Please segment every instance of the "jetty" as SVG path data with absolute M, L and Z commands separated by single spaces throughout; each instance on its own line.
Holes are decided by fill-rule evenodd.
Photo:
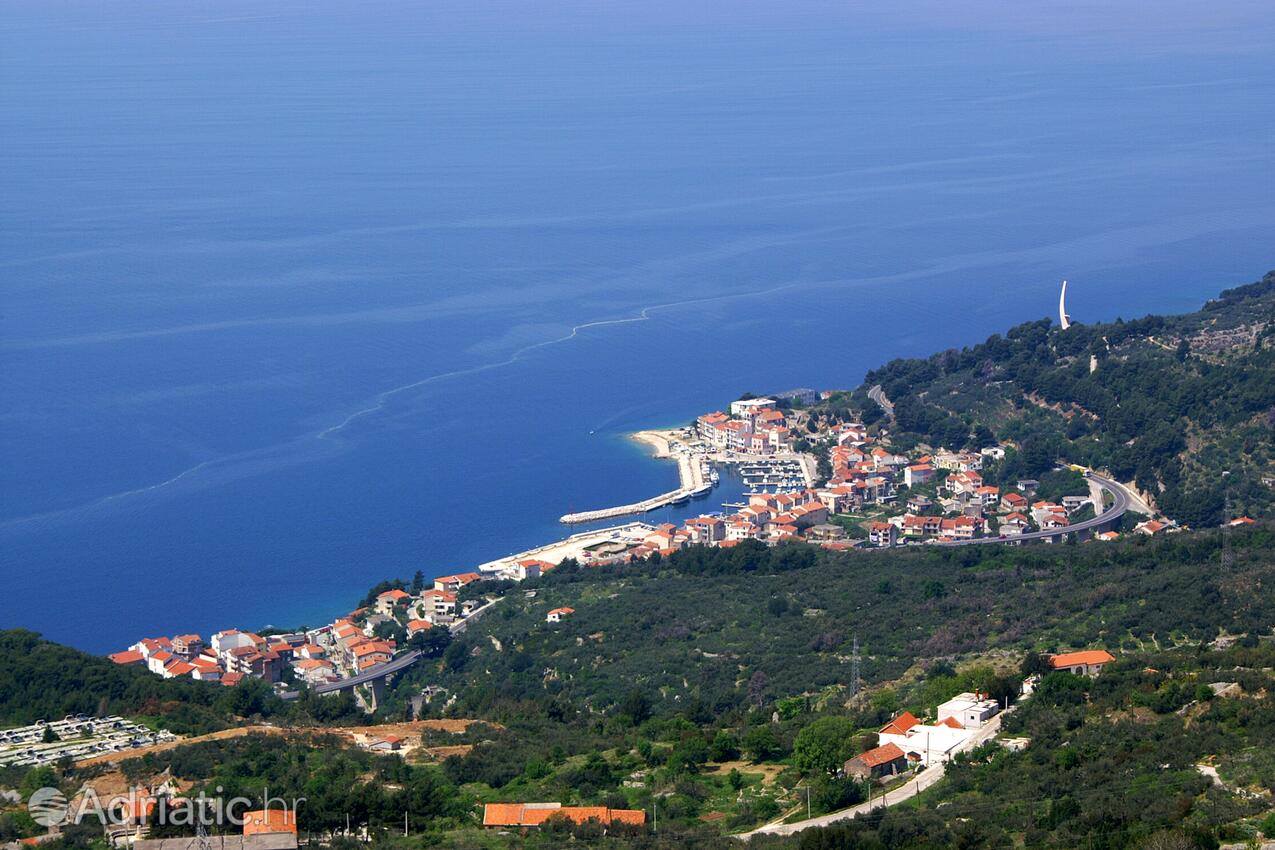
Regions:
M 571 524 L 590 522 L 648 512 L 668 505 L 685 503 L 693 497 L 705 495 L 712 490 L 707 454 L 692 451 L 682 440 L 682 431 L 644 431 L 633 434 L 633 438 L 654 447 L 656 458 L 674 458 L 678 465 L 680 485 L 677 489 L 633 503 L 595 510 L 570 513 L 560 516 L 560 523 Z
M 758 455 L 726 450 L 707 451 L 691 444 L 692 437 L 684 430 L 653 430 L 634 433 L 633 438 L 655 448 L 654 457 L 675 459 L 678 465 L 680 484 L 679 488 L 637 502 L 595 510 L 570 513 L 560 516 L 560 522 L 567 524 L 584 523 L 643 513 L 667 506 L 683 504 L 692 498 L 706 495 L 714 488 L 712 464 L 728 464 L 740 467 L 745 480 L 753 487 L 771 486 L 793 490 L 811 488 L 817 479 L 817 462 L 812 455 L 792 452 Z

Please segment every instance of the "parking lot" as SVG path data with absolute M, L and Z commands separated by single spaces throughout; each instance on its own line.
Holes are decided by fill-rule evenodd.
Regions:
M 166 730 L 154 731 L 118 716 L 94 717 L 76 715 L 53 721 L 42 721 L 29 726 L 0 730 L 0 766 L 34 766 L 52 763 L 67 758 L 77 760 L 176 740 L 176 736 Z M 49 729 L 60 740 L 44 742 Z

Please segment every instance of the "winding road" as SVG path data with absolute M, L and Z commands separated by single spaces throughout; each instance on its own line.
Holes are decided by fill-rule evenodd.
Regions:
M 1058 537 L 1071 533 L 1087 531 L 1112 523 L 1129 510 L 1134 498 L 1123 485 L 1092 472 L 1086 472 L 1085 477 L 1090 481 L 1096 483 L 1102 490 L 1112 493 L 1114 502 L 1106 511 L 1092 518 L 1060 528 L 1026 533 L 1014 536 L 976 538 L 943 543 L 937 545 L 952 546 L 992 544 L 1046 539 Z
M 826 826 L 839 821 L 850 819 L 876 809 L 896 805 L 910 799 L 940 781 L 945 776 L 945 764 L 940 763 L 928 767 L 916 775 L 915 779 L 873 800 L 831 813 L 786 824 L 781 820 L 770 823 L 755 830 L 736 836 L 745 840 L 760 834 L 789 835 L 811 828 Z M 969 751 L 992 739 L 1000 728 L 1004 712 L 995 716 L 963 742 L 955 748 L 954 752 Z
M 867 394 L 869 398 L 880 406 L 887 415 L 892 417 L 894 414 L 894 405 L 885 395 L 882 386 L 878 384 L 869 389 Z

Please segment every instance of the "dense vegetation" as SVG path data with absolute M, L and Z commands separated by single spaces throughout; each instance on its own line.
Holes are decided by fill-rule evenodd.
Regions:
M 1122 480 L 1134 480 L 1171 517 L 1200 528 L 1221 522 L 1228 494 L 1236 511 L 1264 515 L 1275 500 L 1275 490 L 1268 482 L 1275 474 L 1275 271 L 1257 283 L 1226 291 L 1197 313 L 1091 325 L 1076 324 L 1064 332 L 1046 319 L 1024 324 L 973 347 L 942 352 L 925 359 L 895 360 L 869 373 L 859 390 L 835 396 L 812 413 L 836 419 L 881 415 L 866 397 L 867 388 L 879 383 L 894 404 L 893 438 L 897 444 L 979 448 L 997 438 L 1018 446 L 1001 466 L 1002 477 L 1039 475 L 1060 459 L 1108 470 Z
M 305 797 L 299 825 L 338 850 L 366 846 L 342 835 L 347 817 L 379 848 L 556 848 L 570 843 L 615 848 L 721 848 L 741 846 L 723 835 L 790 814 L 830 811 L 861 800 L 865 788 L 836 774 L 843 760 L 875 744 L 878 725 L 904 707 L 922 715 L 956 693 L 976 688 L 1013 703 L 1022 675 L 1041 666 L 1036 652 L 1105 645 L 1121 659 L 1095 681 L 1054 673 L 1006 718 L 1005 729 L 1026 742 L 1019 751 L 992 744 L 959 758 L 944 781 L 910 804 L 789 839 L 756 839 L 750 847 L 814 850 L 1037 847 L 1206 848 L 1275 831 L 1275 818 L 1264 812 L 1275 789 L 1275 676 L 1275 532 L 1261 524 L 1224 537 L 1216 530 L 1103 544 L 833 553 L 802 544 L 686 550 L 626 566 L 593 570 L 568 561 L 536 582 L 471 585 L 462 596 L 501 595 L 498 605 L 461 635 L 429 637 L 430 658 L 407 671 L 381 702 L 377 720 L 402 719 L 424 687 L 440 688 L 424 712 L 484 719 L 462 735 L 425 732 L 424 747 L 467 745 L 405 760 L 369 754 L 319 730 L 201 742 L 123 762 L 129 781 L 169 775 L 185 785 L 246 796 Z M 1229 496 L 1237 512 L 1263 513 L 1269 508 L 1275 402 L 1275 273 L 1260 282 L 1224 293 L 1198 313 L 1059 330 L 1046 321 L 1025 324 L 973 348 L 885 365 L 860 388 L 809 410 L 813 420 L 867 419 L 889 428 L 895 445 L 979 446 L 1006 440 L 1012 449 L 985 472 L 994 483 L 1035 476 L 1048 499 L 1085 489 L 1073 472 L 1052 469 L 1060 459 L 1104 468 L 1147 489 L 1170 515 L 1196 526 L 1217 524 Z M 206 732 L 253 720 L 297 726 L 366 722 L 349 695 L 285 703 L 251 679 L 236 688 L 157 677 L 43 641 L 29 631 L 0 632 L 0 726 L 81 712 L 138 716 L 181 733 Z M 659 810 L 660 833 L 556 825 L 524 837 L 476 830 L 481 803 L 514 799 Z M 0 788 L 78 787 L 101 768 L 0 769 Z M 25 812 L 0 811 L 0 841 L 38 832 Z M 100 833 L 72 828 L 50 850 L 101 847 Z M 878 382 L 897 406 L 891 422 L 864 395 Z M 564 605 L 576 610 L 560 624 L 545 623 L 546 611 Z M 412 835 L 399 835 L 405 813 Z
M 1212 846 L 1212 838 L 1243 839 L 1253 835 L 1236 821 L 1265 812 L 1275 788 L 1275 750 L 1269 745 L 1275 732 L 1275 704 L 1267 695 L 1275 685 L 1275 643 L 1250 639 L 1224 650 L 1178 650 L 1124 659 L 1092 681 L 1061 673 L 1049 674 L 1037 695 L 1005 719 L 1005 731 L 1031 740 L 1026 750 L 1012 753 L 992 743 L 959 760 L 928 802 L 944 804 L 944 820 L 979 819 L 994 811 L 995 833 L 1021 833 L 1029 846 L 1116 848 L 1135 846 L 1157 833 L 1176 836 L 1180 846 Z M 1214 765 L 1221 778 L 1216 784 L 1195 765 Z M 1223 696 L 1215 695 L 1212 683 L 1235 683 Z
M 479 715 L 500 698 L 560 698 L 587 712 L 619 713 L 624 700 L 635 687 L 648 696 L 656 713 L 697 701 L 712 715 L 830 688 L 851 688 L 853 643 L 860 642 L 862 676 L 868 684 L 894 679 L 930 661 L 970 653 L 1027 648 L 1062 649 L 1099 644 L 1131 650 L 1165 641 L 1211 639 L 1220 632 L 1267 631 L 1275 617 L 1275 541 L 1269 529 L 1260 527 L 1233 535 L 1233 564 L 1221 565 L 1220 532 L 1106 544 L 832 553 L 805 546 L 689 549 L 664 559 L 604 570 L 581 569 L 569 563 L 512 594 L 448 648 L 439 667 L 419 667 L 403 679 L 398 692 L 406 694 L 427 683 L 449 688 L 461 713 Z M 545 612 L 566 604 L 577 611 L 560 625 L 544 623 Z

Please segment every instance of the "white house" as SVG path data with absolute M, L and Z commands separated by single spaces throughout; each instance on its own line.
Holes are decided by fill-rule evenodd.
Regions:
M 950 717 L 960 722 L 965 729 L 980 728 L 989 720 L 999 712 L 999 705 L 993 700 L 980 693 L 971 693 L 967 692 L 958 695 L 937 707 L 936 716 L 939 723 Z
M 968 739 L 970 733 L 954 718 L 949 717 L 932 726 L 921 724 L 917 718 L 909 712 L 903 712 L 879 731 L 878 736 L 879 747 L 894 742 L 908 757 L 909 761 L 918 761 L 927 765 L 949 760 L 958 747 Z
M 570 615 L 574 613 L 574 609 L 567 607 L 560 607 L 550 610 L 546 617 L 546 622 L 553 623 L 557 623 L 561 622 L 562 618 Z
M 774 399 L 766 398 L 756 398 L 752 399 L 740 400 L 731 403 L 730 408 L 731 415 L 737 417 L 746 417 L 763 408 L 774 407 L 776 403 Z
M 1115 661 L 1115 657 L 1105 650 L 1088 650 L 1055 655 L 1050 660 L 1051 667 L 1056 671 L 1064 671 L 1079 675 L 1092 676 L 1098 674 L 1105 665 Z

